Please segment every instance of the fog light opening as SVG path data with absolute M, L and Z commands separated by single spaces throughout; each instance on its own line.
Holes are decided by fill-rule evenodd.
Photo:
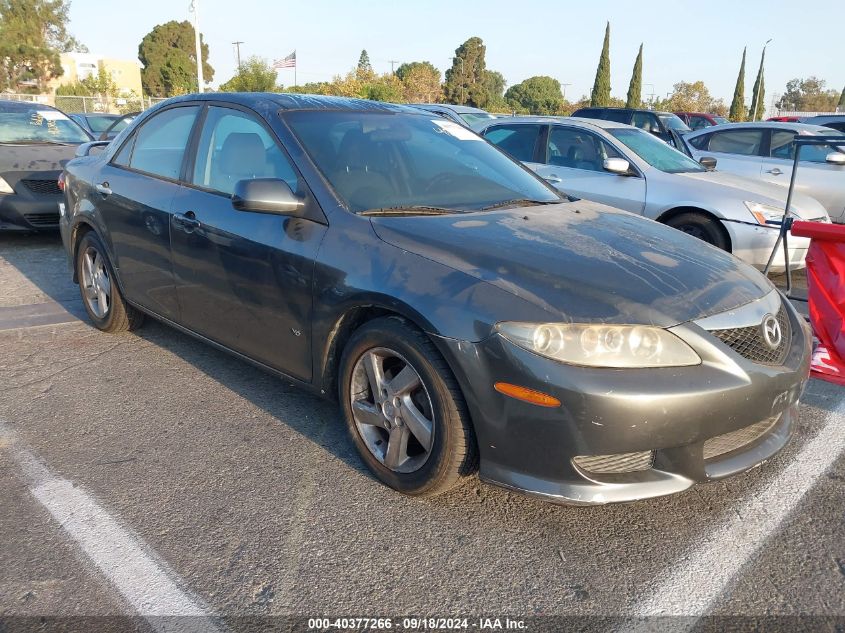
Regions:
M 520 386 L 502 382 L 496 382 L 493 387 L 499 392 L 510 397 L 539 406 L 550 408 L 558 407 L 562 404 L 557 398 L 541 392 Z

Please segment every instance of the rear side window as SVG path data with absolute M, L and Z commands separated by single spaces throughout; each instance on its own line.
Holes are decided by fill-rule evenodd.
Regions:
M 630 122 L 631 116 L 631 111 L 627 110 L 615 110 L 611 109 L 609 110 L 605 110 L 602 117 L 603 119 L 615 122 L 628 124 Z
M 773 131 L 771 139 L 770 157 L 778 159 L 790 160 L 794 160 L 795 154 L 795 145 L 794 140 L 798 133 L 788 130 Z M 828 145 L 808 145 L 801 148 L 801 162 L 825 163 L 827 155 L 838 150 Z
M 554 126 L 551 131 L 548 143 L 549 155 L 548 164 L 564 167 L 600 172 L 604 170 L 603 163 L 605 159 L 610 158 L 620 157 L 619 153 L 608 144 L 591 133 L 572 128 Z
M 599 119 L 603 118 L 603 113 L 601 109 L 593 108 L 584 108 L 586 109 L 581 109 L 572 114 L 573 116 L 578 117 Z
M 199 109 L 198 105 L 183 107 L 171 108 L 155 115 L 142 125 L 127 145 L 134 143 L 128 165 L 132 169 L 174 180 L 178 180 L 187 144 Z M 124 146 L 116 158 L 117 163 L 122 157 Z
M 763 137 L 763 130 L 747 129 L 744 130 L 735 130 L 716 132 L 711 136 L 709 145 L 708 147 L 709 151 L 752 156 L 759 155 Z
M 709 120 L 704 117 L 698 116 L 690 116 L 687 122 L 690 128 L 694 130 L 702 129 L 708 127 L 712 125 Z
M 487 140 L 501 149 L 517 160 L 525 162 L 533 162 L 537 143 L 541 132 L 541 125 L 503 125 L 493 127 L 487 130 L 484 135 Z

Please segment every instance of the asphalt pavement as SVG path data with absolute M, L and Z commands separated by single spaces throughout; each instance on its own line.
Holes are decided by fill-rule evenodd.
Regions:
M 238 630 L 290 621 L 280 616 L 469 617 L 469 628 L 483 628 L 482 617 L 527 619 L 527 629 L 558 616 L 689 616 L 663 619 L 669 630 L 726 626 L 735 620 L 709 620 L 710 616 L 754 616 L 794 630 L 834 630 L 845 625 L 845 390 L 814 380 L 807 389 L 795 438 L 781 454 L 751 472 L 667 498 L 595 508 L 555 506 L 473 480 L 444 496 L 422 500 L 403 497 L 373 480 L 357 457 L 336 407 L 154 321 L 132 334 L 106 335 L 87 324 L 57 235 L 0 237 L 0 572 L 0 631 L 46 625 L 48 630 L 105 630 L 120 620 L 84 621 L 81 617 L 135 615 L 138 630 Z M 604 630 L 629 623 L 595 619 Z M 165 616 L 200 616 L 167 623 Z

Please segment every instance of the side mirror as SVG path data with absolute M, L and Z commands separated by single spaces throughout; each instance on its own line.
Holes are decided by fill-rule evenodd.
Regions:
M 714 171 L 716 167 L 717 163 L 717 159 L 712 157 L 705 156 L 700 159 L 699 162 L 707 171 Z
M 603 169 L 609 172 L 620 175 L 629 175 L 630 171 L 630 164 L 627 160 L 620 158 L 608 158 L 603 160 Z
M 110 143 L 110 141 L 90 141 L 82 144 L 78 146 L 75 152 L 75 157 L 85 157 L 89 155 L 92 149 L 96 148 L 100 148 L 104 147 Z
M 299 216 L 305 207 L 305 202 L 294 194 L 287 183 L 283 180 L 274 178 L 242 179 L 235 184 L 232 196 L 232 205 L 234 209 L 241 211 L 264 213 L 291 216 Z
M 837 152 L 832 152 L 826 155 L 826 163 L 841 166 L 845 165 L 845 153 Z

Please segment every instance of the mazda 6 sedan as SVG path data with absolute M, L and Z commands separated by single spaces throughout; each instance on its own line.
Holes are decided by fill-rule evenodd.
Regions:
M 483 480 L 564 503 L 596 504 L 668 494 L 749 469 L 783 448 L 796 422 L 796 406 L 808 376 L 810 337 L 802 318 L 760 273 L 728 254 L 656 222 L 595 203 L 571 200 L 465 127 L 419 110 L 361 100 L 282 94 L 204 94 L 174 98 L 145 111 L 97 156 L 84 147 L 65 169 L 62 234 L 89 318 L 107 333 L 136 328 L 151 316 L 318 394 L 338 400 L 352 440 L 364 462 L 381 482 L 408 495 L 440 493 L 479 468 Z

